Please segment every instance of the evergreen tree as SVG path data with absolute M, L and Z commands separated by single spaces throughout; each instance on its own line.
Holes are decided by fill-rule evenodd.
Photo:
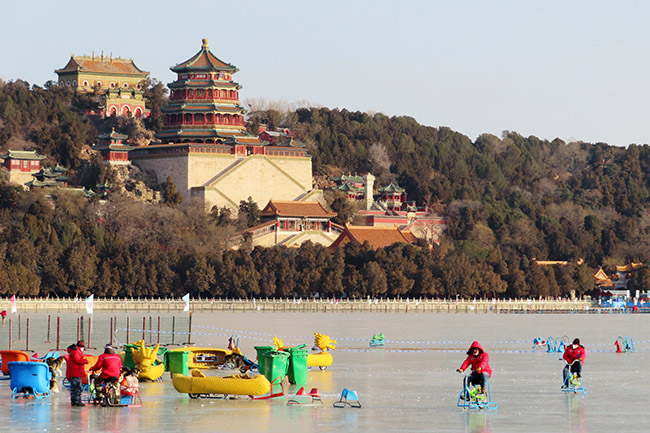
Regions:
M 166 180 L 162 185 L 162 196 L 163 202 L 167 205 L 171 207 L 176 207 L 180 205 L 183 201 L 183 197 L 181 193 L 177 189 L 176 185 L 172 176 L 168 176 Z
M 260 221 L 260 210 L 256 202 L 253 201 L 252 197 L 249 196 L 247 201 L 241 200 L 239 206 L 238 225 L 243 228 L 248 227 L 252 227 L 258 225 Z

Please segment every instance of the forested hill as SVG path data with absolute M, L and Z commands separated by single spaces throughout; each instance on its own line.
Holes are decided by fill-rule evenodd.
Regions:
M 313 155 L 315 173 L 327 172 L 329 167 L 337 167 L 345 173 L 373 172 L 383 186 L 395 178 L 407 191 L 410 199 L 431 205 L 443 204 L 449 219 L 448 237 L 455 248 L 474 258 L 485 259 L 496 265 L 525 270 L 530 259 L 575 261 L 582 259 L 591 266 L 650 259 L 648 235 L 650 228 L 650 147 L 633 145 L 623 148 L 600 143 L 565 143 L 557 138 L 551 142 L 533 137 L 524 137 L 514 132 L 505 132 L 501 138 L 484 133 L 474 141 L 445 127 L 436 128 L 423 126 L 410 117 L 395 117 L 321 108 L 317 109 L 300 109 L 283 117 L 274 112 L 258 113 L 259 120 L 287 124 L 308 144 Z
M 254 132 L 262 121 L 272 129 L 287 126 L 308 146 L 313 158 L 315 175 L 321 180 L 342 173 L 374 173 L 379 187 L 395 180 L 408 191 L 409 198 L 447 215 L 449 227 L 441 245 L 433 250 L 403 244 L 375 251 L 362 247 L 348 246 L 334 254 L 309 243 L 298 249 L 274 248 L 243 248 L 237 251 L 225 249 L 226 238 L 241 226 L 227 215 L 216 211 L 208 215 L 190 206 L 179 207 L 139 203 L 114 193 L 105 204 L 58 192 L 51 197 L 25 192 L 0 180 L 0 295 L 19 295 L 176 296 L 188 292 L 206 297 L 299 296 L 441 296 L 567 296 L 572 289 L 579 295 L 593 290 L 593 267 L 650 260 L 648 196 L 649 149 L 647 145 L 622 148 L 600 144 L 550 142 L 506 132 L 501 138 L 486 134 L 473 140 L 448 128 L 425 127 L 411 118 L 314 108 L 281 113 L 269 111 L 251 113 L 248 127 Z M 82 113 L 96 103 L 92 97 L 80 97 L 59 86 L 30 88 L 25 82 L 0 83 L 0 152 L 27 147 L 47 156 L 46 164 L 68 166 L 73 185 L 91 186 L 109 178 L 99 157 L 83 153 L 101 131 L 115 129 L 128 133 L 132 144 L 138 144 L 160 123 L 159 109 L 147 123 L 83 117 Z M 650 269 L 635 272 L 631 288 L 649 288 Z M 539 267 L 533 260 L 568 260 L 571 265 Z M 160 84 L 156 84 L 158 104 L 165 102 Z

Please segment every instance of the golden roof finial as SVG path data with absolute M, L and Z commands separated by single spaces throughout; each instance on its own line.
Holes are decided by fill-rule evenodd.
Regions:
M 203 38 L 202 41 L 202 49 L 207 49 L 205 50 L 209 49 L 208 44 L 208 40 L 207 38 Z

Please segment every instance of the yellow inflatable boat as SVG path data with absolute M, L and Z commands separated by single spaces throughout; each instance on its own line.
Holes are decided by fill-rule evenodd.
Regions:
M 216 368 L 225 363 L 227 355 L 231 355 L 233 352 L 228 349 L 211 348 L 191 347 L 180 347 L 171 351 L 185 351 L 189 352 L 188 361 L 188 368 L 193 369 L 197 368 L 202 369 Z
M 186 393 L 192 398 L 206 397 L 210 395 L 243 395 L 258 396 L 270 392 L 271 388 L 270 382 L 262 375 L 250 376 L 247 374 L 241 375 L 237 374 L 230 376 L 223 377 L 211 376 L 205 376 L 201 371 L 194 369 L 189 377 L 181 374 L 174 374 L 172 379 L 174 388 L 181 393 Z
M 333 360 L 331 353 L 327 352 L 322 352 L 320 353 L 312 354 L 308 354 L 307 359 L 307 363 L 308 367 L 319 367 L 322 371 L 332 364 Z
M 153 364 L 149 366 L 146 370 L 141 371 L 138 377 L 140 380 L 144 380 L 155 381 L 160 378 L 163 374 L 165 370 L 164 363 L 156 359 Z
M 144 340 L 139 340 L 136 347 L 131 350 L 134 363 L 140 369 L 140 373 L 138 377 L 141 380 L 145 380 L 154 381 L 160 378 L 163 374 L 165 370 L 164 363 L 157 359 L 157 354 L 159 350 L 159 343 L 153 348 L 145 347 Z

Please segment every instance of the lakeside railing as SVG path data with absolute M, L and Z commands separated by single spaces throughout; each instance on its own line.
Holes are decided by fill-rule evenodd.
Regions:
M 408 298 L 404 299 L 303 299 L 299 298 L 277 299 L 209 299 L 193 298 L 190 302 L 190 311 L 199 312 L 242 311 L 277 312 L 366 312 L 403 313 L 408 312 L 431 313 L 564 313 L 597 313 L 604 309 L 591 299 L 564 299 L 542 300 L 517 299 L 481 300 Z M 183 312 L 184 302 L 179 298 L 95 298 L 93 309 L 98 312 Z M 16 302 L 17 309 L 22 312 L 86 312 L 84 298 L 18 298 Z M 11 302 L 6 298 L 0 307 L 10 312 Z

